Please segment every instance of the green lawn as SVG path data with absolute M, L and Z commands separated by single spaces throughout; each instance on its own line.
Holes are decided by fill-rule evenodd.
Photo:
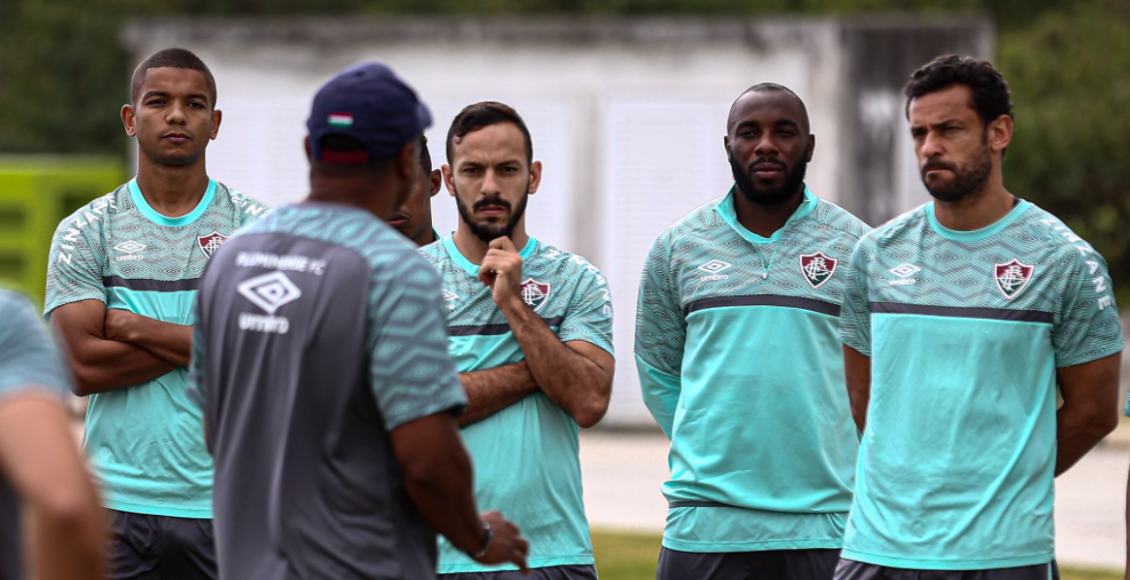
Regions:
M 592 535 L 597 566 L 601 580 L 654 580 L 657 559 L 660 547 L 660 535 L 655 535 L 594 531 Z M 1072 568 L 1061 568 L 1061 580 L 1123 580 L 1122 574 L 1110 571 L 1101 571 Z

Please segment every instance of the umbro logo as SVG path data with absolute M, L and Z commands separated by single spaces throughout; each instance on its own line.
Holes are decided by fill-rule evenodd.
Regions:
M 732 264 L 719 260 L 715 259 L 696 267 L 698 269 L 711 275 L 700 277 L 700 281 L 712 281 L 728 279 L 729 275 L 719 275 L 719 273 L 732 267 Z
M 921 271 L 921 268 L 911 263 L 904 263 L 888 270 L 901 279 L 890 281 L 890 285 L 894 286 L 911 285 L 916 284 L 917 280 L 910 277 Z
M 274 316 L 275 312 L 284 305 L 294 301 L 303 296 L 300 290 L 282 271 L 275 271 L 246 280 L 237 286 L 237 291 L 255 305 L 267 313 L 267 315 L 241 313 L 239 317 L 239 325 L 242 330 L 271 333 L 285 334 L 289 329 L 289 321 L 286 317 Z
M 443 289 L 443 298 L 447 305 L 448 310 L 455 310 L 456 306 L 452 303 L 462 297 L 457 294 L 446 289 Z
M 117 256 L 116 261 L 130 261 L 143 260 L 145 256 L 137 255 L 141 251 L 147 249 L 146 245 L 134 240 L 127 240 L 114 247 L 114 249 L 125 254 Z

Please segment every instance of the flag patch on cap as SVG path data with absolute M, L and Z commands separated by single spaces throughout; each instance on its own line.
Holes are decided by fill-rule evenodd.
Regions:
M 333 112 L 328 116 L 328 124 L 337 127 L 350 127 L 353 125 L 354 119 L 353 115 L 349 113 Z

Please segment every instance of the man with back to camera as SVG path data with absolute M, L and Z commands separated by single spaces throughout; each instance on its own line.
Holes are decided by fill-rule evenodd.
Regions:
M 419 158 L 422 170 L 420 178 L 412 190 L 407 200 L 392 214 L 389 223 L 411 241 L 422 247 L 437 241 L 440 237 L 433 227 L 431 201 L 441 188 L 442 176 L 440 170 L 432 168 L 432 162 L 426 137 L 422 136 L 420 142 L 420 153 Z
M 37 318 L 33 305 L 25 298 L 11 291 L 0 290 L 0 366 L 0 580 L 17 580 L 34 577 L 40 580 L 100 580 L 105 577 L 106 537 L 104 513 L 99 505 L 97 492 L 74 440 L 70 418 L 62 403 L 62 396 L 71 385 L 43 322 Z M 27 537 L 21 537 L 21 507 L 27 508 L 29 524 Z M 24 575 L 25 554 L 28 574 Z
M 306 145 L 310 163 L 310 195 L 302 204 L 286 206 L 229 241 L 206 272 L 199 297 L 193 361 L 194 386 L 205 410 L 205 433 L 215 457 L 216 544 L 221 577 L 237 579 L 424 579 L 435 577 L 437 531 L 479 563 L 508 562 L 524 570 L 528 546 L 516 527 L 496 511 L 477 516 L 472 492 L 471 467 L 452 416 L 467 404 L 447 350 L 439 277 L 417 249 L 384 222 L 420 182 L 418 140 L 432 118 L 415 93 L 382 63 L 368 62 L 344 70 L 320 87 L 310 112 Z
M 200 277 L 213 251 L 239 228 L 270 212 L 268 207 L 208 177 L 205 148 L 217 135 L 222 117 L 216 106 L 216 83 L 209 69 L 196 55 L 182 48 L 160 50 L 141 62 L 133 74 L 130 103 L 121 112 L 127 134 L 137 140 L 137 178 L 85 206 L 60 223 L 50 252 L 45 311 L 68 353 L 78 395 L 90 397 L 83 445 L 103 489 L 104 504 L 112 514 L 111 577 L 117 580 L 214 580 L 216 572 L 212 535 L 212 464 L 200 431 L 201 413 L 185 394 L 193 321 L 192 304 Z
M 1057 218 L 1010 193 L 1003 184 L 1002 163 L 1013 133 L 1010 95 L 1003 77 L 988 61 L 943 55 L 914 72 L 906 88 L 907 115 L 923 181 L 934 200 L 873 231 L 859 243 L 851 260 L 840 326 L 847 382 L 856 424 L 863 433 L 855 494 L 837 580 L 933 578 L 1016 580 L 1058 578 L 1054 549 L 1054 477 L 1066 471 L 1117 425 L 1118 379 L 1123 341 L 1105 260 Z M 1057 412 L 1057 383 L 1064 402 Z
M 582 499 L 578 427 L 591 427 L 603 417 L 610 397 L 614 362 L 611 341 L 612 309 L 606 281 L 600 271 L 583 258 L 542 242 L 526 233 L 525 210 L 529 197 L 539 190 L 542 162 L 533 160 L 532 141 L 526 124 L 513 108 L 498 102 L 480 102 L 465 107 L 454 119 L 447 134 L 447 165 L 443 166 L 444 180 L 461 216 L 456 231 L 422 250 L 443 277 L 449 344 L 468 402 L 467 411 L 458 420 L 476 471 L 475 497 L 484 509 L 504 509 L 530 539 L 530 579 L 596 579 L 590 535 Z M 440 543 L 439 573 L 449 580 L 508 580 L 522 577 L 510 566 L 485 566 L 470 559 L 445 540 Z
M 850 213 L 811 194 L 803 181 L 816 147 L 805 105 L 790 89 L 766 82 L 748 89 L 731 105 L 724 142 L 735 184 L 727 196 L 698 208 L 659 235 L 650 252 L 641 281 L 636 328 L 636 359 L 645 403 L 671 441 L 671 479 L 662 486 L 670 505 L 657 574 L 658 580 L 829 579 L 834 575 L 851 498 L 858 439 L 851 417 L 837 337 L 844 280 L 841 266 L 868 227 Z

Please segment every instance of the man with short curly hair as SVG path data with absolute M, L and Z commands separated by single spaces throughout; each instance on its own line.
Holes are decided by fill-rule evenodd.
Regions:
M 853 414 L 862 436 L 855 492 L 836 580 L 909 579 L 1030 580 L 1058 578 L 1054 547 L 1054 477 L 1065 472 L 1116 426 L 1119 370 L 1123 340 L 1105 260 L 1057 218 L 1006 190 L 1000 168 L 1013 131 L 1010 95 L 1004 79 L 988 61 L 944 55 L 916 71 L 906 89 L 907 115 L 923 181 L 934 200 L 867 234 L 856 247 L 848 271 L 840 331 Z M 1064 403 L 1057 409 L 1057 383 Z

